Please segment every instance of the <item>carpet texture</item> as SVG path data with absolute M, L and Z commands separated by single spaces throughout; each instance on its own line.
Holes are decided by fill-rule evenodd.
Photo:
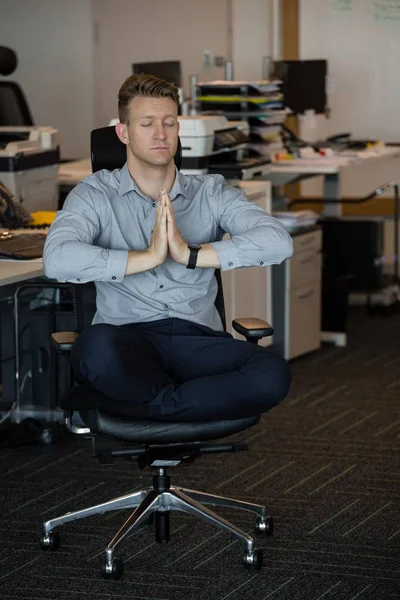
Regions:
M 320 351 L 292 362 L 293 383 L 289 397 L 276 409 L 265 415 L 257 426 L 231 439 L 247 441 L 250 452 L 205 456 L 190 466 L 170 470 L 172 484 L 266 504 L 276 526 L 273 538 L 257 537 L 257 545 L 265 551 L 262 571 L 247 570 L 241 565 L 243 546 L 230 535 L 176 511 L 171 516 L 171 542 L 161 545 L 155 542 L 153 525 L 126 537 L 115 553 L 125 562 L 124 577 L 118 581 L 103 580 L 100 571 L 101 553 L 130 512 L 114 512 L 70 523 L 61 528 L 61 548 L 56 552 L 41 552 L 38 542 L 44 520 L 151 485 L 151 471 L 140 471 L 135 464 L 120 459 L 113 466 L 101 467 L 91 455 L 89 442 L 64 432 L 57 444 L 49 447 L 37 444 L 0 450 L 0 598 L 6 600 L 136 599 L 149 600 L 269 600 L 400 600 L 400 316 L 368 317 L 362 309 L 351 310 L 348 347 L 324 346 Z M 251 534 L 255 520 L 249 513 L 221 510 L 221 514 Z

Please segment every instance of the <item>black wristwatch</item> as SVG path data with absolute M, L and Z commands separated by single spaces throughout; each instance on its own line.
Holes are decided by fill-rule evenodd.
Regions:
M 201 246 L 200 245 L 192 244 L 188 244 L 188 247 L 190 251 L 189 258 L 189 260 L 186 268 L 190 269 L 194 269 L 196 266 L 197 261 L 198 253 L 201 248 Z

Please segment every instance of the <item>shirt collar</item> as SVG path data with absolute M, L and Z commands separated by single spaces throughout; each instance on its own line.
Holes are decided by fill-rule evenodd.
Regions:
M 134 180 L 131 176 L 128 169 L 127 161 L 122 168 L 120 172 L 119 195 L 121 196 L 131 191 L 134 191 L 143 197 L 148 199 L 140 190 Z M 186 197 L 186 193 L 184 183 L 184 175 L 178 171 L 178 170 L 175 166 L 175 180 L 172 188 L 169 194 L 172 201 L 179 195 Z

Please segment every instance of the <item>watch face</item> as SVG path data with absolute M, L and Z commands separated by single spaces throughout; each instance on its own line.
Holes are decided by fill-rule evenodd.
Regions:
M 188 244 L 189 249 L 198 250 L 202 247 L 201 246 L 196 244 Z

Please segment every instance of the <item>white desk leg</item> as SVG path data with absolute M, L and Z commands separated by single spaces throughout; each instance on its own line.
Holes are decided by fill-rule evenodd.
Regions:
M 340 203 L 329 202 L 328 199 L 333 199 L 337 200 L 340 199 L 340 176 L 339 172 L 332 174 L 324 174 L 324 201 L 325 199 L 324 207 L 322 212 L 322 216 L 327 217 L 340 217 L 342 213 L 342 208 Z

